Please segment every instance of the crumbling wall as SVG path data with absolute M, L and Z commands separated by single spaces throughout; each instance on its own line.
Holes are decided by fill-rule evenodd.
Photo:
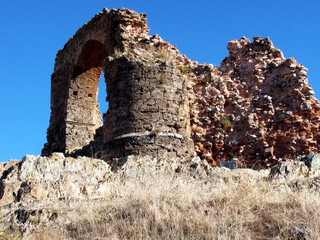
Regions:
M 194 152 L 214 166 L 225 160 L 237 160 L 240 164 L 248 166 L 270 166 L 282 160 L 298 155 L 319 152 L 319 141 L 320 105 L 307 81 L 306 69 L 291 58 L 285 59 L 281 51 L 273 46 L 269 39 L 254 38 L 253 42 L 243 37 L 228 43 L 229 56 L 217 67 L 192 61 L 180 53 L 176 47 L 162 40 L 158 35 L 148 36 L 148 28 L 145 14 L 138 14 L 131 10 L 125 9 L 109 11 L 105 9 L 77 31 L 57 55 L 51 86 L 51 114 L 47 137 L 48 141 L 43 150 L 43 155 L 48 155 L 53 152 L 62 152 L 74 156 L 85 155 L 110 159 L 131 154 L 150 154 L 156 156 L 171 154 L 187 157 Z M 108 93 L 109 109 L 104 115 L 102 122 L 97 102 L 98 83 L 102 70 L 104 70 Z
M 239 160 L 240 163 L 251 166 L 265 166 L 272 165 L 279 161 L 298 155 L 319 151 L 319 141 L 320 105 L 307 81 L 307 69 L 296 62 L 293 58 L 285 59 L 281 51 L 273 46 L 272 42 L 268 38 L 264 39 L 256 37 L 252 43 L 245 37 L 228 43 L 229 56 L 225 58 L 218 69 L 203 65 L 196 68 L 195 72 L 200 76 L 194 88 L 196 96 L 196 110 L 192 114 L 193 139 L 195 140 L 196 150 L 199 155 L 215 165 L 218 161 L 233 160 Z

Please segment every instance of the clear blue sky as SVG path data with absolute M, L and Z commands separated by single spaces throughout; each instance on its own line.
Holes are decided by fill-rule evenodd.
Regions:
M 246 36 L 252 40 L 252 36 L 270 37 L 276 47 L 280 48 L 284 53 L 285 57 L 293 57 L 309 69 L 308 78 L 318 98 L 320 97 L 320 59 L 320 49 L 319 45 L 320 33 L 320 0 L 270 0 L 266 1 L 250 0 L 231 0 L 227 1 L 203 0 L 192 1 L 184 0 L 164 0 L 160 1 L 144 0 L 57 0 L 53 1 L 27 0 L 0 0 L 0 79 L 1 83 L 0 106 L 1 113 L 0 122 L 0 161 L 5 161 L 9 159 L 20 159 L 26 154 L 40 154 L 43 145 L 46 141 L 46 130 L 49 124 L 50 110 L 50 77 L 53 71 L 55 56 L 57 52 L 79 28 L 105 7 L 110 8 L 128 7 L 138 12 L 146 12 L 152 34 L 158 34 L 165 40 L 177 46 L 181 53 L 185 54 L 192 60 L 218 65 L 228 53 L 226 47 L 228 41 Z

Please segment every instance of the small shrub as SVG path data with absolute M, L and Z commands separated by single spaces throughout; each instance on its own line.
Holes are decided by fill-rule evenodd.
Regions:
M 155 57 L 161 59 L 166 59 L 167 58 L 165 54 L 161 53 L 157 53 L 156 52 Z
M 162 48 L 160 49 L 159 49 L 153 54 L 155 58 L 161 59 L 166 61 L 170 61 L 172 60 L 172 56 L 168 50 L 163 48 Z
M 259 129 L 263 129 L 264 127 L 264 125 L 260 123 L 258 126 Z
M 162 132 L 158 129 L 154 129 L 153 128 L 152 133 L 153 136 L 157 136 Z
M 233 125 L 227 116 L 221 116 L 220 119 L 220 121 L 223 126 L 223 127 L 225 130 L 233 128 Z
M 179 66 L 178 68 L 182 74 L 186 74 L 191 73 L 193 72 L 192 68 L 188 66 Z

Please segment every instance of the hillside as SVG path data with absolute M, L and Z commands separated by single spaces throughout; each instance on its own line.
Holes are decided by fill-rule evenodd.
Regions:
M 130 156 L 111 166 L 100 160 L 83 157 L 67 158 L 60 154 L 54 154 L 50 157 L 28 156 L 2 173 L 0 189 L 0 209 L 1 213 L 0 232 L 1 239 L 318 239 L 320 218 L 319 206 L 319 154 L 302 159 L 283 163 L 270 170 L 262 170 L 258 171 L 247 169 L 230 170 L 225 168 L 214 168 L 198 158 L 193 158 L 188 161 L 179 159 L 158 159 L 146 156 L 142 157 Z

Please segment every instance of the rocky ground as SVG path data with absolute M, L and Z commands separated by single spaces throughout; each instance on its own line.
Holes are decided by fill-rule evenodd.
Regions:
M 187 160 L 173 159 L 157 159 L 146 156 L 121 158 L 110 165 L 101 160 L 86 157 L 70 158 L 57 152 L 48 157 L 26 155 L 21 161 L 11 161 L 1 166 L 0 199 L 0 210 L 1 214 L 0 231 L 0 239 L 211 239 L 316 239 L 319 234 L 320 212 L 319 214 L 320 155 L 313 154 L 282 162 L 271 169 L 260 170 L 244 169 L 231 170 L 226 168 L 213 168 L 207 162 L 196 157 Z

